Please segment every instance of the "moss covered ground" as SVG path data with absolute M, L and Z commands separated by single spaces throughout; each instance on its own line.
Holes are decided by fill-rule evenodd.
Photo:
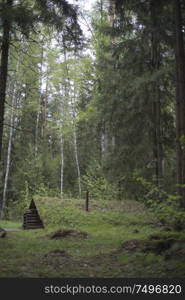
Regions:
M 159 223 L 153 215 L 143 204 L 133 201 L 112 201 L 104 202 L 91 200 L 89 213 L 84 210 L 84 200 L 72 199 L 61 200 L 56 198 L 44 198 L 35 198 L 35 201 L 45 226 L 44 229 L 12 231 L 7 231 L 6 237 L 0 239 L 0 278 L 14 277 L 19 278 L 55 278 L 53 277 L 78 278 L 84 277 L 123 278 L 185 278 L 185 232 L 171 231 L 170 228 L 166 228 Z M 0 227 L 10 229 L 21 229 L 22 221 L 17 222 L 9 221 L 0 221 Z M 53 234 L 60 230 L 73 230 L 74 235 L 59 236 L 56 238 L 51 238 Z M 87 233 L 84 236 L 79 234 L 80 232 Z

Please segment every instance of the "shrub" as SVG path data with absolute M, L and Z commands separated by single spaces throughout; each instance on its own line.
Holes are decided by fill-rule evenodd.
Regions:
M 135 174 L 134 175 L 135 180 L 145 187 L 145 192 L 143 196 L 143 200 L 147 206 L 149 206 L 159 220 L 160 220 L 161 224 L 166 225 L 173 228 L 174 229 L 178 230 L 185 229 L 185 209 L 183 209 L 180 205 L 179 196 L 175 194 L 174 195 L 169 194 L 160 186 L 158 186 L 153 183 L 148 181 L 144 178 Z
M 96 163 L 92 166 L 90 166 L 86 174 L 82 178 L 83 189 L 89 191 L 94 199 L 111 200 L 117 199 L 118 197 L 116 186 L 108 182 L 103 173 L 100 165 Z

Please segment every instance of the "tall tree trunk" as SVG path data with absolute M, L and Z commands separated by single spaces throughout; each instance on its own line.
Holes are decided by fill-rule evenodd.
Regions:
M 108 148 L 109 140 L 108 134 L 106 126 L 106 122 L 103 120 L 102 119 L 101 135 L 101 161 L 104 162 L 106 160 L 108 152 Z
M 2 203 L 1 207 L 0 218 L 3 218 L 4 216 L 4 211 L 6 204 L 6 198 L 8 182 L 10 166 L 11 157 L 12 143 L 13 139 L 14 123 L 14 111 L 16 100 L 16 84 L 15 84 L 12 98 L 11 109 L 10 124 L 10 128 L 8 146 L 7 157 L 6 166 L 5 177 L 4 181 L 3 194 Z
M 42 94 L 42 86 L 43 80 L 42 82 L 43 70 L 43 49 L 42 47 L 41 58 L 41 69 L 39 83 L 40 93 L 38 101 L 38 108 L 36 120 L 35 135 L 35 157 L 37 156 L 38 150 L 38 143 L 39 127 L 39 123 L 40 113 L 40 109 Z
M 3 32 L 2 38 L 1 53 L 1 58 L 0 77 L 0 159 L 1 161 L 2 147 L 3 131 L 4 115 L 5 107 L 6 87 L 7 81 L 8 65 L 8 61 L 10 42 L 10 32 L 11 24 L 10 20 L 6 16 L 8 15 L 6 11 L 5 18 L 4 17 L 3 20 L 2 26 Z M 13 0 L 8 0 L 6 1 L 7 11 L 11 9 L 13 2 Z
M 109 0 L 109 9 L 108 14 L 109 22 L 111 27 L 114 28 L 114 25 L 116 17 L 116 5 L 115 0 Z
M 61 132 L 60 145 L 60 164 L 61 162 L 60 169 L 60 191 L 61 199 L 63 199 L 64 191 L 64 144 L 63 127 L 63 123 L 65 119 L 66 109 L 66 101 L 68 101 L 69 93 L 68 95 L 67 83 L 65 79 L 64 88 L 64 99 L 63 104 L 61 100 L 61 127 L 60 129 L 62 133 Z M 63 38 L 63 48 L 64 56 L 65 70 L 65 74 L 67 80 L 68 76 L 67 59 L 66 48 L 65 41 Z
M 161 137 L 161 111 L 160 88 L 160 84 L 158 80 L 158 78 L 153 84 L 152 96 L 153 96 L 152 110 L 153 120 L 153 152 L 155 164 L 155 170 L 154 174 L 155 178 L 155 184 L 160 185 L 162 180 L 163 174 L 163 153 Z M 160 9 L 159 4 L 157 1 L 152 0 L 150 4 L 151 18 L 152 29 L 151 48 L 152 73 L 154 73 L 158 71 L 160 67 L 160 41 L 158 35 L 158 30 L 159 30 L 157 22 L 158 10 Z
M 76 87 L 74 82 L 74 85 L 73 96 L 71 96 L 71 101 L 72 117 L 73 135 L 74 150 L 76 166 L 77 170 L 77 174 L 78 186 L 79 197 L 81 197 L 82 193 L 81 186 L 81 176 L 79 160 L 78 151 L 77 141 L 76 126 L 75 122 L 76 118 L 75 110 L 76 94 Z M 70 82 L 68 70 L 67 63 L 66 64 L 67 60 L 66 51 L 65 40 L 63 44 L 64 48 L 64 59 L 66 67 L 66 78 L 68 78 L 69 82 Z M 65 84 L 65 97 L 69 95 L 67 91 L 67 87 Z M 75 46 L 75 58 L 77 61 L 76 52 L 77 54 L 76 44 Z
M 178 0 L 174 1 L 175 23 L 175 48 L 176 70 L 176 135 L 177 141 L 176 139 L 177 149 L 177 174 L 178 194 L 180 197 L 180 203 L 182 207 L 185 207 L 185 186 L 184 188 L 185 182 L 185 57 L 182 25 L 181 6 L 181 2 Z
M 60 143 L 61 147 L 61 150 L 60 148 L 61 154 L 61 162 L 60 177 L 60 191 L 61 199 L 63 199 L 63 183 L 64 179 L 63 181 L 64 177 L 64 140 L 62 134 L 61 137 Z
M 75 111 L 76 99 L 76 91 L 75 82 L 74 84 L 74 97 L 75 98 L 71 99 L 72 105 L 72 113 L 73 121 L 72 119 L 73 125 L 73 137 L 74 147 L 75 157 L 77 172 L 78 186 L 79 196 L 81 199 L 81 175 L 79 162 L 78 151 L 77 141 L 76 126 L 76 115 Z
M 72 100 L 71 98 L 72 110 L 72 115 L 73 121 L 72 119 L 73 127 L 73 137 L 74 147 L 75 157 L 77 172 L 78 185 L 79 197 L 81 197 L 81 175 L 79 162 L 78 151 L 77 141 L 76 126 L 76 116 L 75 109 L 76 95 L 76 91 L 75 82 L 74 84 L 74 96 Z
M 78 183 L 79 197 L 81 197 L 81 175 L 79 163 L 78 153 L 77 142 L 76 128 L 74 123 L 73 128 L 73 132 L 74 144 L 75 158 L 77 170 Z
M 46 134 L 47 118 L 47 111 L 48 95 L 48 86 L 49 82 L 48 75 L 48 71 L 47 69 L 46 85 L 45 94 L 43 100 L 43 118 L 44 116 L 43 123 L 43 138 L 45 146 L 47 143 L 46 138 Z
M 16 75 L 18 74 L 20 62 L 20 57 L 18 57 L 18 60 L 16 66 L 15 79 L 13 85 L 12 98 L 11 105 L 10 124 L 10 128 L 9 137 L 7 154 L 6 167 L 4 183 L 3 192 L 2 205 L 1 207 L 0 218 L 3 218 L 4 214 L 4 210 L 6 205 L 6 198 L 7 190 L 9 175 L 10 168 L 11 154 L 13 138 L 13 135 L 15 126 L 15 122 L 14 109 L 16 108 L 17 100 L 17 84 Z

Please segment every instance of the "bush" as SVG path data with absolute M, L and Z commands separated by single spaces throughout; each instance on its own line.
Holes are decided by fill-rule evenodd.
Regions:
M 51 189 L 43 183 L 41 183 L 36 189 L 34 192 L 35 197 L 36 196 L 47 197 L 55 197 L 59 196 L 59 191 L 52 189 Z
M 108 182 L 103 173 L 100 165 L 95 162 L 93 166 L 90 166 L 86 174 L 82 177 L 82 181 L 83 189 L 89 191 L 93 198 L 96 199 L 109 200 L 113 200 L 118 198 L 118 193 L 116 188 L 117 187 L 112 184 Z
M 145 187 L 145 192 L 143 196 L 143 200 L 147 206 L 151 209 L 159 220 L 160 220 L 161 224 L 166 225 L 173 228 L 173 229 L 178 230 L 185 229 L 185 209 L 183 209 L 180 205 L 180 197 L 177 195 L 171 195 L 164 191 L 162 187 L 156 185 L 151 182 L 148 181 L 144 178 L 135 174 L 134 175 L 135 180 Z

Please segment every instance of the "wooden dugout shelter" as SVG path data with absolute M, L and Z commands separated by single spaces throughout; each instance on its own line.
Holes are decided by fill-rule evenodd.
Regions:
M 23 229 L 35 229 L 44 228 L 44 226 L 39 214 L 37 208 L 33 199 L 32 198 L 30 205 L 28 209 L 24 214 L 23 219 Z

